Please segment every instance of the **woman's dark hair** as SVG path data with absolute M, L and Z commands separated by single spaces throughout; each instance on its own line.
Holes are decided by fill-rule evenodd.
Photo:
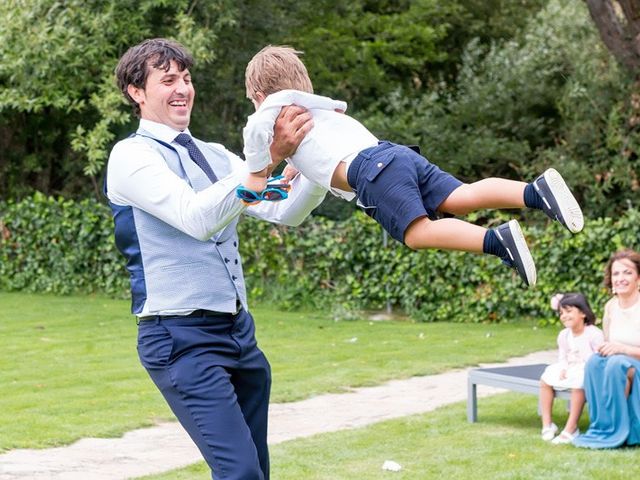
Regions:
M 613 263 L 623 259 L 627 259 L 631 261 L 635 266 L 636 272 L 640 274 L 640 253 L 630 249 L 625 249 L 616 252 L 612 254 L 605 267 L 604 280 L 604 284 L 611 292 L 612 288 L 611 272 Z
M 150 67 L 169 71 L 171 61 L 175 61 L 180 71 L 191 68 L 194 62 L 190 53 L 180 44 L 174 41 L 162 38 L 147 39 L 139 44 L 129 48 L 121 58 L 115 70 L 117 84 L 124 96 L 132 106 L 136 116 L 140 117 L 140 108 L 127 91 L 129 84 L 144 90 Z
M 562 308 L 571 306 L 577 308 L 586 316 L 584 321 L 586 325 L 591 325 L 595 324 L 596 318 L 585 296 L 580 293 L 568 293 L 563 295 L 558 304 L 558 312 L 560 313 Z

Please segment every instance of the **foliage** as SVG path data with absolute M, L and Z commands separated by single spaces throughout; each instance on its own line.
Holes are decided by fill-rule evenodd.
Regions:
M 607 295 L 602 286 L 603 267 L 612 252 L 623 247 L 639 249 L 640 245 L 640 211 L 631 209 L 614 222 L 610 219 L 587 220 L 584 232 L 572 237 L 557 224 L 523 227 L 538 268 L 538 284 L 535 288 L 524 290 L 514 271 L 510 273 L 495 257 L 431 250 L 413 252 L 391 239 L 385 249 L 380 227 L 364 215 L 358 214 L 340 223 L 316 217 L 295 231 L 282 227 L 273 226 L 249 219 L 241 224 L 241 234 L 246 273 L 253 298 L 263 298 L 291 308 L 313 305 L 319 308 L 340 304 L 358 308 L 382 309 L 387 302 L 421 320 L 479 322 L 532 317 L 556 321 L 548 307 L 549 297 L 559 291 L 583 291 L 595 306 L 601 304 Z
M 191 131 L 204 138 L 214 139 L 237 151 L 241 151 L 241 129 L 252 106 L 245 98 L 243 83 L 244 68 L 250 57 L 267 43 L 288 43 L 307 51 L 306 59 L 319 92 L 344 96 L 358 113 L 391 91 L 401 87 L 408 97 L 429 88 L 438 79 L 454 79 L 464 46 L 474 36 L 484 45 L 496 38 L 508 38 L 520 29 L 529 14 L 538 10 L 545 0 L 524 0 L 514 4 L 500 0 L 458 0 L 444 3 L 431 0 L 389 2 L 385 0 L 359 0 L 346 4 L 332 0 L 313 1 L 219 0 L 205 2 L 181 0 L 104 1 L 9 0 L 0 3 L 0 185 L 0 199 L 21 198 L 36 189 L 45 193 L 81 197 L 92 191 L 99 197 L 100 177 L 110 147 L 136 127 L 114 83 L 113 70 L 120 55 L 131 45 L 149 37 L 166 36 L 179 40 L 191 49 L 198 61 L 192 75 L 198 90 Z
M 419 97 L 407 97 L 402 91 L 394 92 L 372 107 L 365 116 L 370 127 L 380 134 L 390 134 L 394 141 L 421 144 L 431 160 L 465 180 L 472 181 L 489 176 L 504 176 L 510 178 L 532 178 L 549 166 L 554 166 L 570 178 L 586 211 L 592 216 L 609 216 L 622 213 L 637 196 L 640 165 L 638 153 L 640 107 L 635 84 L 623 73 L 601 43 L 582 3 L 551 0 L 527 25 L 521 33 L 508 40 L 495 42 L 490 47 L 475 40 L 467 44 L 459 74 L 454 85 L 446 84 Z
M 555 321 L 548 307 L 549 297 L 559 291 L 583 291 L 594 305 L 600 305 L 607 296 L 601 285 L 603 267 L 611 252 L 623 247 L 640 249 L 640 211 L 630 208 L 618 219 L 603 218 L 587 220 L 584 232 L 571 237 L 559 224 L 523 225 L 537 263 L 539 283 L 535 289 L 524 289 L 519 280 L 494 257 L 430 250 L 415 253 L 391 239 L 385 249 L 380 227 L 360 212 L 340 222 L 321 217 L 314 217 L 295 229 L 246 218 L 240 223 L 239 232 L 250 299 L 271 302 L 284 309 L 323 308 L 342 313 L 347 310 L 384 308 L 388 302 L 396 308 L 424 321 L 498 322 L 512 319 L 532 317 Z M 77 292 L 99 292 L 118 297 L 127 296 L 127 280 L 123 262 L 113 244 L 110 214 L 107 207 L 92 200 L 75 201 L 36 194 L 22 201 L 0 204 L 0 290 L 64 293 Z M 506 217 L 496 214 L 487 224 L 503 221 Z M 480 222 L 479 215 L 469 219 Z
M 119 56 L 131 45 L 151 36 L 169 36 L 181 41 L 191 49 L 197 59 L 206 62 L 213 58 L 216 24 L 197 23 L 189 1 L 143 0 L 136 2 L 121 0 L 107 2 L 100 0 L 71 0 L 64 2 L 53 0 L 11 0 L 0 3 L 0 132 L 5 144 L 0 155 L 0 190 L 11 195 L 21 195 L 28 184 L 46 191 L 86 191 L 90 182 L 83 178 L 83 173 L 94 179 L 94 190 L 99 191 L 97 179 L 116 136 L 130 120 L 129 110 L 115 87 L 113 72 Z M 224 10 L 229 0 L 217 0 L 199 8 L 206 12 Z M 223 21 L 227 15 L 218 15 Z
M 86 199 L 78 202 L 60 197 L 47 197 L 39 192 L 19 202 L 9 202 L 0 206 L 0 228 L 2 232 L 0 243 L 0 289 L 33 292 L 49 292 L 63 294 L 98 291 L 123 298 L 127 292 L 126 280 L 123 276 L 122 260 L 114 247 L 113 236 L 113 226 L 108 208 L 94 200 Z

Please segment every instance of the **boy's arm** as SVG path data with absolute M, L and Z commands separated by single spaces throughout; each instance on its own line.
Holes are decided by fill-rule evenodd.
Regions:
M 275 202 L 261 202 L 257 205 L 248 207 L 246 213 L 252 216 L 274 223 L 278 223 L 291 226 L 297 226 L 324 200 L 327 190 L 313 183 L 301 175 L 297 175 L 290 183 L 291 187 L 288 198 L 284 200 Z
M 274 127 L 275 122 L 280 112 L 280 107 L 273 107 L 259 110 L 249 117 L 246 125 L 243 130 L 243 136 L 244 146 L 243 151 L 249 172 L 255 173 L 269 167 L 272 162 L 270 151 L 270 147 L 273 141 Z
M 334 100 L 328 97 L 321 96 L 295 90 L 284 90 L 268 96 L 258 110 L 250 116 L 246 125 L 243 130 L 244 154 L 250 172 L 258 172 L 273 163 L 273 168 L 285 158 L 273 158 L 269 150 L 273 139 L 274 124 L 284 106 L 295 105 L 308 109 L 338 110 L 344 112 L 347 108 L 346 102 Z

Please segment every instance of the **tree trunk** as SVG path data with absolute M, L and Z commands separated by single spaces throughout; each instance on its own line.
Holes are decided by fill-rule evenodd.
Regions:
M 640 0 L 585 0 L 592 18 L 598 29 L 604 43 L 618 61 L 634 72 L 640 72 Z

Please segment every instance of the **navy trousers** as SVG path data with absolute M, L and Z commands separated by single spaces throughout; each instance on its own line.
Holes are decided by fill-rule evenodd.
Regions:
M 181 423 L 198 447 L 212 471 L 213 480 L 269 480 L 269 459 L 267 441 L 267 422 L 271 377 L 270 364 L 257 346 L 253 317 L 243 309 L 237 315 L 227 314 L 197 318 L 173 317 L 140 321 L 138 333 L 138 351 L 141 362 Z

